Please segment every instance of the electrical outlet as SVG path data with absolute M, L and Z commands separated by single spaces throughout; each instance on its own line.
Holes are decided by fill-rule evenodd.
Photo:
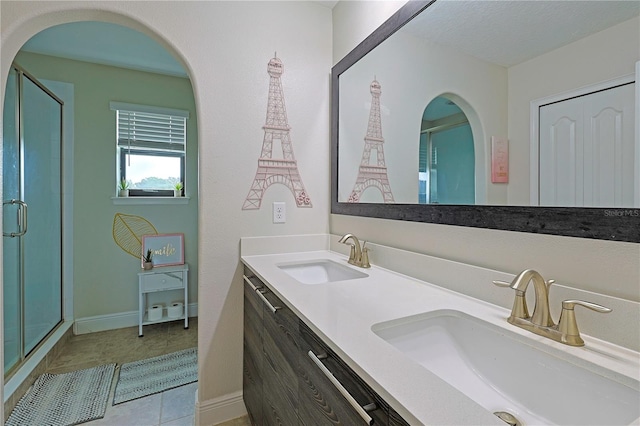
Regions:
M 286 207 L 285 202 L 273 202 L 273 223 L 285 223 L 286 221 Z

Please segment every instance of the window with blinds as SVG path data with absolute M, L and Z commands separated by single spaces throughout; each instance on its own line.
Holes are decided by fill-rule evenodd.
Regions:
M 109 105 L 116 113 L 116 136 L 118 171 L 118 182 L 123 180 L 127 182 L 130 196 L 172 196 L 177 184 L 182 184 L 181 188 L 184 192 L 186 144 L 186 121 L 188 117 L 188 111 L 113 102 Z

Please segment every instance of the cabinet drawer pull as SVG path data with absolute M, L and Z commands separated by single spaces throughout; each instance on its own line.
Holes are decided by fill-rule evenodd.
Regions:
M 257 291 L 257 290 L 262 288 L 262 286 L 255 286 L 246 275 L 243 275 L 244 280 L 249 284 L 252 289 L 252 290 Z
M 262 289 L 257 289 L 256 291 L 258 295 L 272 312 L 274 314 L 276 313 L 278 309 L 281 309 L 281 307 L 277 306 L 274 307 L 264 295 L 264 292 L 266 292 L 266 290 L 263 291 Z
M 308 351 L 308 355 L 312 360 L 343 396 L 362 418 L 368 425 L 373 425 L 373 419 L 368 415 L 367 411 L 371 411 L 375 408 L 375 404 L 369 404 L 364 408 L 358 404 L 358 403 L 344 387 L 322 363 L 318 357 L 311 351 Z
M 278 306 L 274 307 L 264 295 L 262 289 L 262 287 L 258 287 L 253 284 L 246 276 L 243 276 L 245 280 L 258 295 L 272 312 L 272 313 L 276 313 L 278 309 L 282 309 Z

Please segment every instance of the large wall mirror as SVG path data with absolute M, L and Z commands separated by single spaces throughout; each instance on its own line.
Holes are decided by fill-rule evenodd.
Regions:
M 332 213 L 633 242 L 640 242 L 640 88 L 635 82 L 640 79 L 640 1 L 455 1 L 410 1 L 332 69 Z

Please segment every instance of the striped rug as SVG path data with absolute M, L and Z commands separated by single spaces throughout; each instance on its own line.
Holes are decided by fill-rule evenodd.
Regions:
M 154 394 L 197 381 L 197 347 L 122 365 L 115 391 L 113 405 Z
M 44 425 L 61 426 L 75 425 L 104 417 L 116 364 L 109 364 L 92 368 L 80 370 L 62 374 L 52 374 L 46 373 L 38 377 L 35 383 L 19 401 L 5 424 L 7 426 L 40 426 Z

